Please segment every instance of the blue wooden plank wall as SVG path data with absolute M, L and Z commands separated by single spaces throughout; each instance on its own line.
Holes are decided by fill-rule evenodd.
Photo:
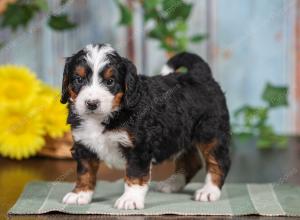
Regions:
M 42 14 L 26 31 L 20 30 L 15 34 L 9 36 L 11 40 L 4 49 L 0 50 L 0 64 L 13 63 L 27 66 L 37 73 L 40 78 L 48 83 L 56 86 L 60 86 L 64 61 L 64 57 L 68 56 L 75 52 L 88 43 L 106 42 L 114 45 L 123 53 L 126 49 L 125 45 L 114 43 L 119 42 L 124 38 L 123 28 L 116 28 L 118 20 L 118 11 L 113 1 L 101 0 L 70 0 L 63 9 L 59 4 L 60 0 L 53 0 L 48 2 L 50 3 L 52 11 L 56 13 L 63 11 L 67 12 L 73 20 L 80 24 L 78 28 L 73 30 L 61 33 L 50 30 L 45 24 L 48 18 Z M 8 37 L 8 35 L 0 32 L 0 38 Z
M 296 1 L 290 0 L 249 0 L 245 1 L 235 0 L 215 0 L 213 9 L 214 11 L 213 34 L 214 38 L 212 42 L 213 54 L 212 60 L 210 60 L 217 78 L 222 85 L 227 95 L 229 107 L 231 112 L 244 104 L 259 105 L 263 104 L 260 98 L 261 93 L 267 81 L 277 85 L 290 85 L 293 74 L 293 50 L 292 45 L 294 34 L 294 10 Z M 271 121 L 274 125 L 277 131 L 284 132 L 291 132 L 291 125 L 290 108 L 285 110 L 279 109 L 274 111 L 271 116 Z
M 199 32 L 208 33 L 210 37 L 207 41 L 199 45 L 191 45 L 190 50 L 203 56 L 211 65 L 215 76 L 225 90 L 231 112 L 244 104 L 262 105 L 260 97 L 264 85 L 268 81 L 278 85 L 292 84 L 293 74 L 293 53 L 295 10 L 295 0 L 189 0 L 195 4 L 189 24 L 191 34 Z M 54 32 L 45 27 L 46 17 L 42 16 L 30 26 L 30 31 L 19 31 L 13 36 L 1 31 L 0 37 L 5 39 L 9 36 L 12 40 L 8 46 L 0 51 L 0 64 L 9 63 L 22 64 L 28 66 L 36 72 L 40 78 L 53 85 L 60 86 L 64 58 L 90 42 L 109 42 L 124 55 L 127 47 L 126 30 L 117 26 L 118 16 L 118 11 L 113 1 L 101 0 L 70 0 L 65 8 L 60 8 L 58 0 L 49 1 L 54 12 L 65 11 L 80 25 L 77 29 L 63 33 Z M 137 19 L 141 12 L 139 8 L 135 6 L 136 11 L 134 25 L 136 45 L 137 62 L 140 72 L 152 74 L 158 73 L 166 58 L 164 52 L 158 48 L 158 43 L 153 40 L 146 40 L 146 46 L 145 61 L 142 60 L 142 23 Z M 288 110 L 277 109 L 272 115 L 271 121 L 279 132 L 291 132 L 290 119 L 290 111 L 293 106 L 292 102 Z

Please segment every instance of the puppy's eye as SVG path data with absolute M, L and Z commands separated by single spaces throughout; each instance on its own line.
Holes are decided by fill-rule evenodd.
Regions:
M 83 83 L 83 78 L 81 77 L 77 77 L 75 80 L 76 83 L 79 84 Z
M 106 81 L 106 85 L 109 86 L 113 86 L 115 82 L 114 79 L 109 79 Z

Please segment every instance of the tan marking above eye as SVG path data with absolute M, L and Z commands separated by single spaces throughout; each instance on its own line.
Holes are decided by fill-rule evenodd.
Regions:
M 103 78 L 107 80 L 108 79 L 110 79 L 113 75 L 113 69 L 114 68 L 110 67 L 104 71 Z
M 85 77 L 86 75 L 86 71 L 84 67 L 82 66 L 77 66 L 75 70 L 75 73 L 82 77 Z

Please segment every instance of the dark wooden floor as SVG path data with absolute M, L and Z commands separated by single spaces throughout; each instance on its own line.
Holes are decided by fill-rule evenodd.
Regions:
M 168 216 L 146 217 L 147 216 L 125 217 L 93 216 L 77 216 L 71 215 L 53 214 L 38 216 L 7 216 L 7 210 L 14 204 L 21 192 L 25 184 L 29 181 L 35 180 L 62 181 L 74 181 L 76 164 L 71 160 L 58 160 L 42 158 L 33 158 L 28 160 L 16 161 L 0 158 L 0 220 L 8 218 L 11 219 L 20 219 L 24 220 L 36 218 L 41 219 L 75 219 L 79 218 L 92 219 L 136 219 L 140 220 L 145 219 L 205 219 L 208 217 L 190 217 Z M 232 150 L 232 157 L 233 159 L 232 168 L 227 180 L 229 182 L 273 182 L 282 183 L 287 182 L 300 185 L 300 139 L 293 138 L 289 142 L 289 148 L 282 150 L 276 150 L 260 151 L 256 149 L 253 143 L 241 144 L 241 147 Z M 170 161 L 155 167 L 152 174 L 154 180 L 161 180 L 167 177 L 172 173 L 173 165 Z M 115 180 L 123 177 L 123 172 L 109 169 L 103 165 L 99 172 L 99 178 L 106 180 Z M 271 219 L 270 217 L 246 216 L 242 219 Z M 210 219 L 239 219 L 242 217 L 212 217 L 211 215 Z M 194 181 L 203 181 L 203 172 L 200 172 L 194 179 Z

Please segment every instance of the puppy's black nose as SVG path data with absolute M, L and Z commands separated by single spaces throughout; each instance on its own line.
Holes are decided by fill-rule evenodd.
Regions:
M 89 110 L 93 110 L 97 109 L 100 103 L 100 101 L 98 100 L 87 100 L 86 103 L 86 105 Z

